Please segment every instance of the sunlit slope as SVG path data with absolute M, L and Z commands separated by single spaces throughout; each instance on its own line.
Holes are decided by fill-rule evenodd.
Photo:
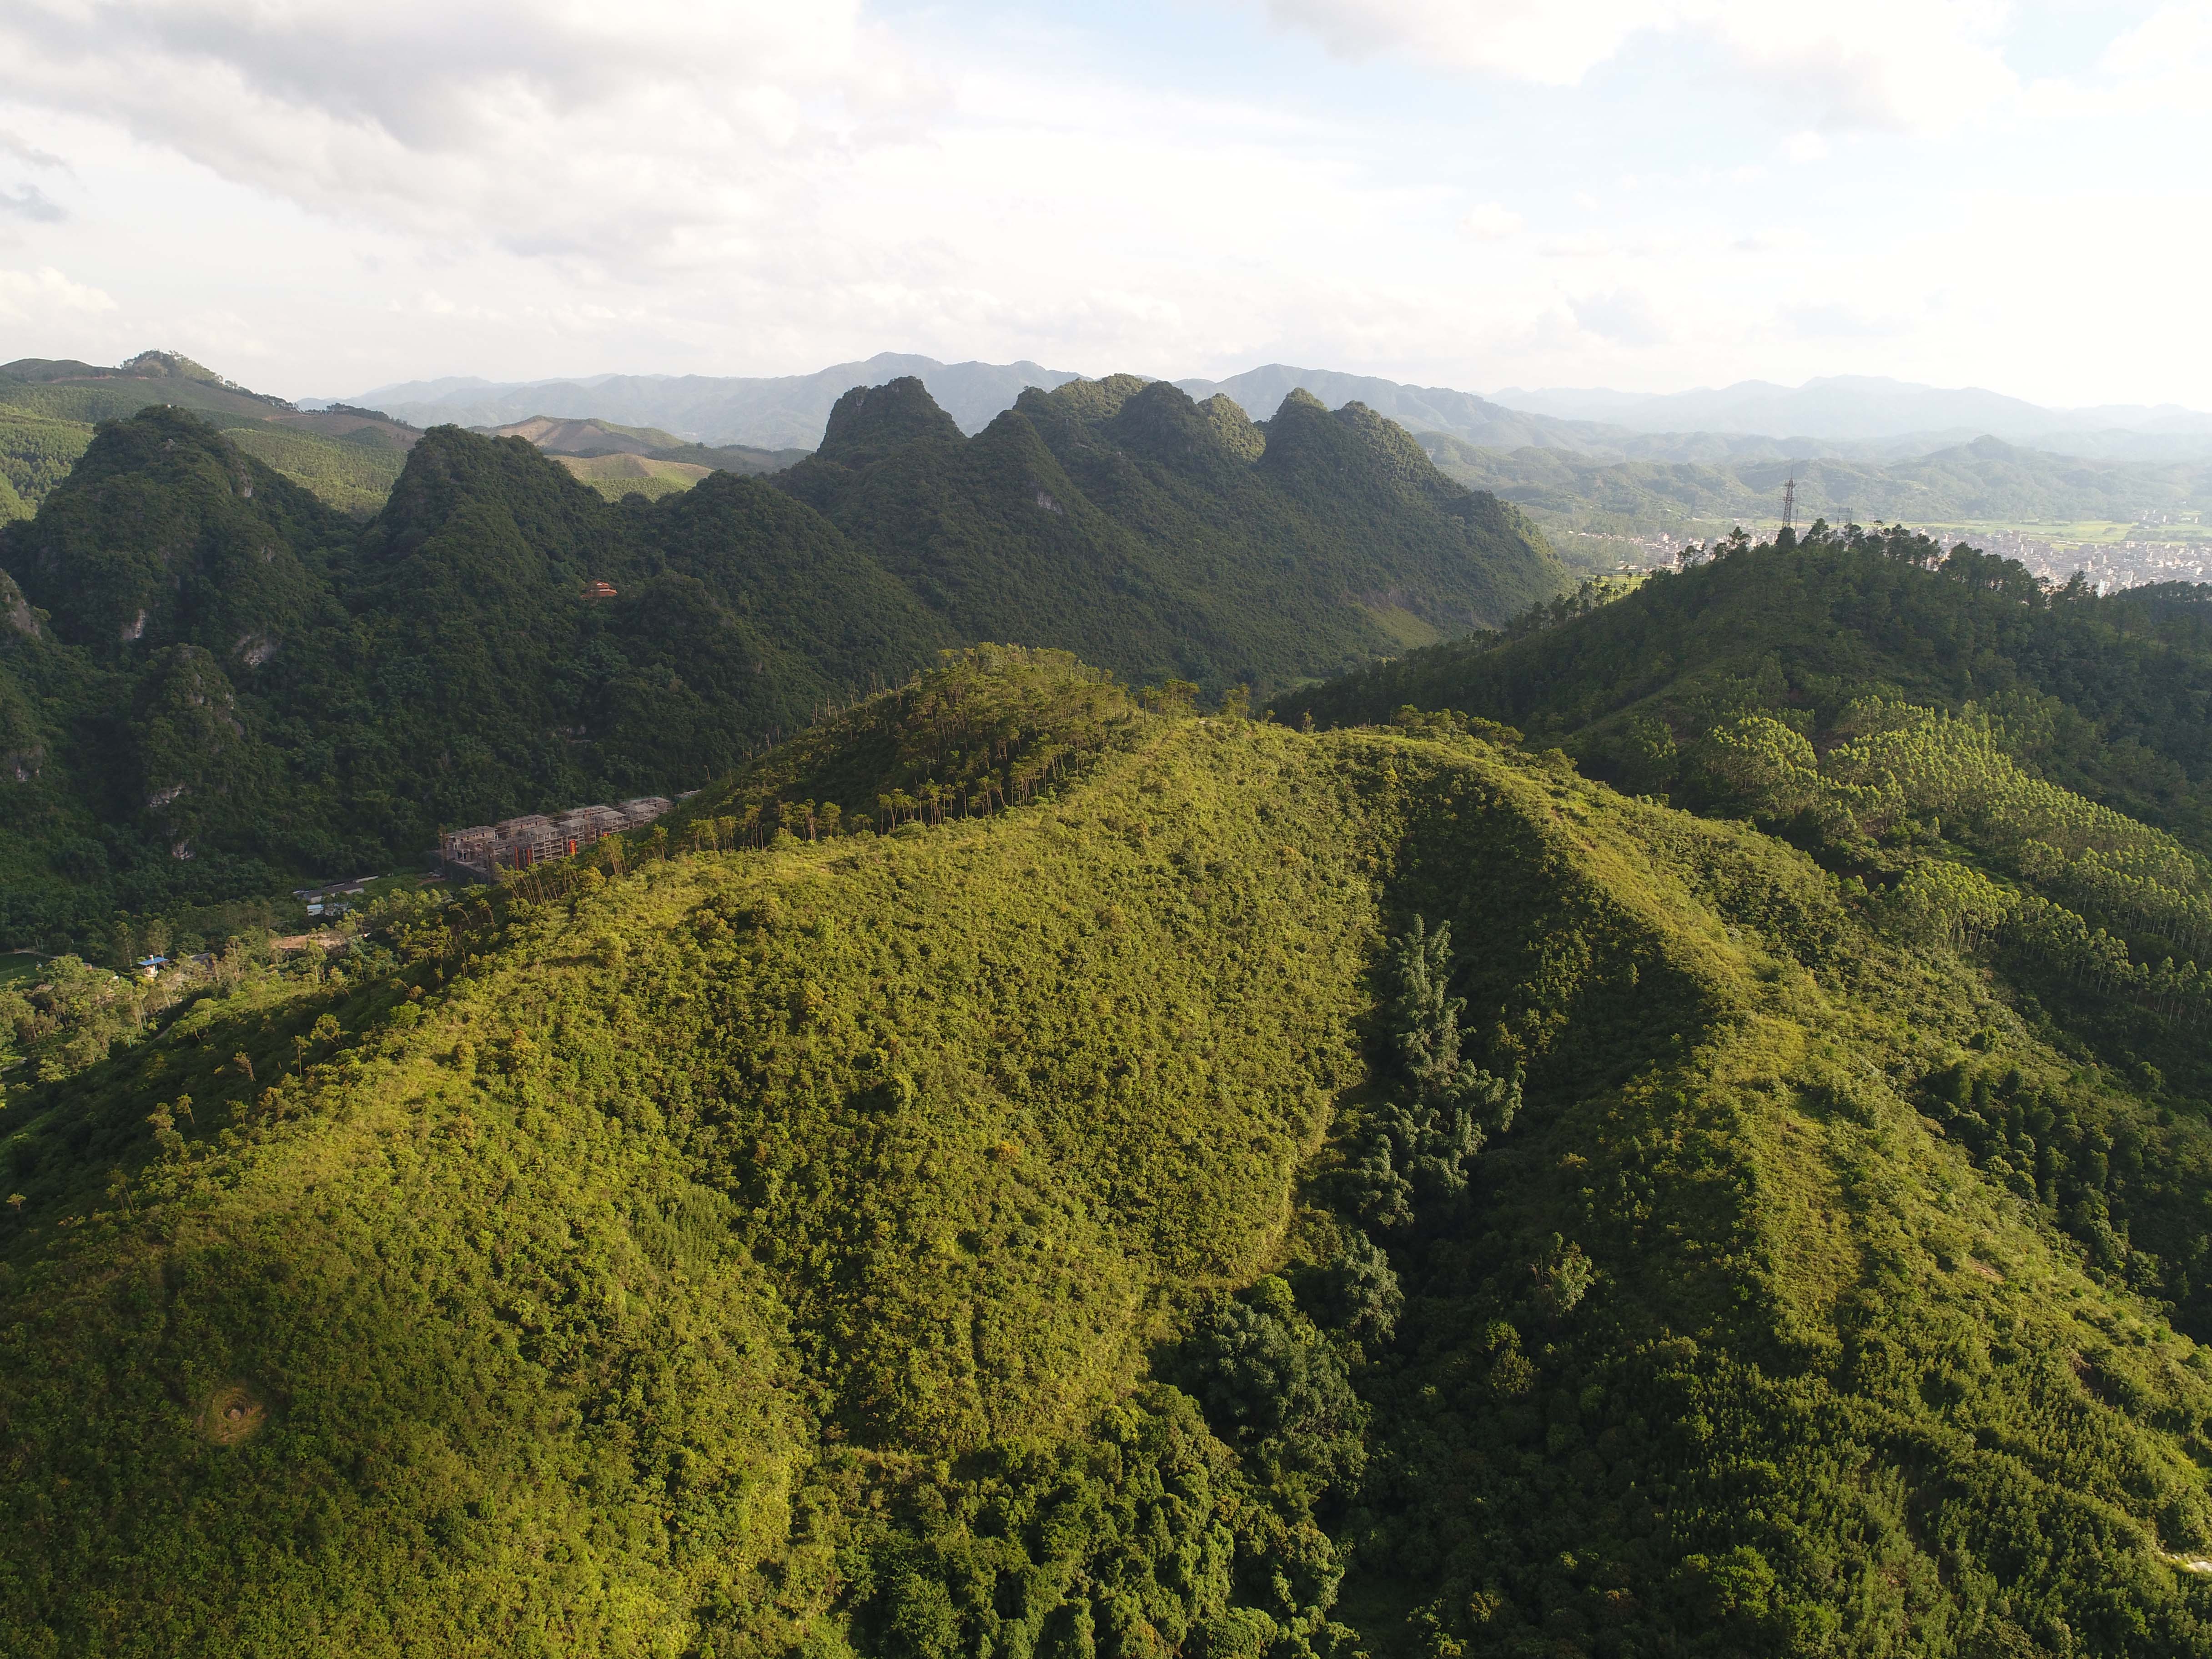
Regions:
M 664 1650 L 702 1603 L 773 1625 L 775 1596 L 744 1576 L 750 1551 L 806 1555 L 786 1535 L 794 1464 L 823 1465 L 828 1504 L 862 1469 L 833 1458 L 825 1434 L 905 1456 L 1069 1431 L 1139 1366 L 1164 1285 L 1250 1275 L 1281 1234 L 1291 1175 L 1349 1072 L 1362 950 L 1374 938 L 1373 896 L 1347 878 L 1346 805 L 1304 760 L 1172 728 L 1101 781 L 1079 813 L 1039 811 L 913 841 L 656 864 L 581 905 L 531 910 L 473 968 L 439 990 L 435 959 L 309 994 L 278 1012 L 276 1033 L 243 1010 L 200 1045 L 181 1036 L 158 1090 L 194 1092 L 190 1162 L 154 1163 L 125 1198 L 105 1196 L 106 1161 L 137 1162 L 152 1080 L 90 1079 L 33 1138 L 49 1149 L 19 1234 L 6 1421 L 40 1449 L 9 1493 L 17 1519 L 46 1541 L 8 1572 L 6 1621 L 55 1631 L 56 1651 L 395 1650 L 404 1640 L 506 1653 L 533 1633 L 566 1650 Z M 355 1037 L 244 1121 L 289 1049 L 288 1026 L 330 1006 Z M 234 1449 L 206 1416 L 234 1382 L 258 1420 Z M 1256 818 L 1290 759 L 1305 797 L 1278 828 Z M 393 1026 L 398 980 L 431 987 L 419 1024 Z M 260 1051 L 260 1083 L 210 1073 L 239 1048 Z M 804 1595 L 828 1600 L 826 1559 L 805 1558 Z M 68 1160 L 72 1123 L 91 1124 L 82 1173 Z M 1307 899 L 1315 860 L 1337 896 Z
M 612 501 L 637 493 L 651 499 L 687 489 L 712 473 L 711 467 L 659 459 L 623 453 L 584 456 L 560 455 L 557 461 L 574 476 Z
M 197 363 L 167 352 L 146 352 L 112 369 L 70 361 L 22 360 L 0 365 L 0 520 L 29 517 L 93 442 L 94 423 L 130 418 L 155 406 L 190 410 L 231 434 L 238 446 L 332 507 L 365 518 L 382 504 L 401 470 L 405 451 L 419 434 L 412 428 L 368 411 L 337 409 L 304 412 L 279 398 L 251 392 Z
M 2104 1273 L 2093 1284 L 2053 1214 L 2008 1191 L 1917 1110 L 1948 1074 L 1996 1075 L 2084 1147 L 2131 1147 L 2134 1176 L 2115 1181 L 2091 1151 L 2069 1192 L 2144 1201 L 2163 1178 L 2202 1183 L 2203 1122 L 2147 1108 L 2037 1042 L 1974 963 L 1884 941 L 1811 862 L 1775 841 L 1561 780 L 1517 811 L 1433 846 L 1401 892 L 1472 940 L 1469 1019 L 1494 1006 L 1508 1032 L 1529 1030 L 1530 1105 L 1512 1133 L 1483 1153 L 1471 1214 L 1393 1253 L 1408 1301 L 1397 1340 L 1359 1380 L 1376 1413 L 1368 1480 L 1346 1530 L 1355 1574 L 1344 1613 L 1380 1644 L 1416 1650 L 1436 1630 L 1474 1652 L 1513 1653 L 1540 1634 L 1600 1652 L 1661 1635 L 1684 1652 L 2199 1652 L 2212 1648 L 2201 1581 L 2184 1568 L 2206 1525 L 2207 1357 Z M 1398 769 L 1432 808 L 1458 794 L 1449 768 L 1406 760 Z M 1501 859 L 1501 821 L 1527 851 Z
M 2063 1067 L 1952 957 L 1884 944 L 1807 860 L 1775 841 L 1622 799 L 1518 752 L 1443 735 L 1298 732 L 1105 708 L 1096 679 L 1002 657 L 924 679 L 940 761 L 981 735 L 995 788 L 931 829 L 795 842 L 796 803 L 870 793 L 834 742 L 774 778 L 765 848 L 624 856 L 393 924 L 319 983 L 256 974 L 129 1056 L 14 1106 L 1 1371 L 10 1548 L 0 1562 L 0 1620 L 31 1653 L 568 1652 L 1227 1653 L 1715 1651 L 2063 1651 L 2165 1654 L 2203 1650 L 2197 1581 L 2166 1558 L 2207 1548 L 2205 1362 L 2124 1291 L 2094 1282 L 2033 1208 L 1972 1169 L 1911 1106 L 1927 1076 L 1969 1051 L 2070 1089 Z M 1388 1103 L 1405 1094 L 1386 934 L 1447 922 L 1471 1061 L 1523 1081 L 1518 1118 L 1467 1165 L 1472 1183 L 1382 1221 L 1355 1196 Z M 1391 1321 L 1343 1309 L 1358 1237 L 1380 1246 L 1406 1300 Z M 2161 1144 L 2189 1134 L 2100 1085 L 2069 1108 Z M 1059 749 L 1069 757 L 1040 799 L 1005 806 L 1015 763 Z M 664 851 L 735 830 L 728 812 L 680 824 Z

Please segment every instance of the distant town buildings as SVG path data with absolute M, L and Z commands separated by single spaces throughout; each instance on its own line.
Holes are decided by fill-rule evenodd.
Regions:
M 2212 540 L 2163 540 L 2138 536 L 2111 543 L 2072 542 L 2041 538 L 2021 529 L 1977 530 L 1963 536 L 1954 530 L 1929 530 L 1945 550 L 1963 543 L 1981 551 L 2016 561 L 2038 576 L 2061 586 L 2080 571 L 2100 595 L 2153 583 L 2212 583 Z M 1700 562 L 1708 542 L 1662 532 L 1636 535 L 1571 531 L 1563 534 L 1584 546 L 1581 562 L 1586 568 L 1589 552 L 1611 552 L 1617 557 L 1616 574 Z M 2145 531 L 2172 519 L 2148 520 L 2136 528 Z M 1762 538 L 1773 533 L 1768 526 L 1755 531 Z
M 445 863 L 488 880 L 500 869 L 518 869 L 574 854 L 605 836 L 649 823 L 672 810 L 672 800 L 658 796 L 631 799 L 614 806 L 598 805 L 578 807 L 551 816 L 534 814 L 445 833 L 441 837 L 441 856 Z
M 2135 586 L 2168 582 L 2203 583 L 2212 580 L 2212 541 L 2169 541 L 2133 538 L 2113 543 L 2065 543 L 2045 539 L 2019 530 L 2001 530 L 1960 537 L 1948 533 L 1941 538 L 1948 547 L 1963 540 L 1982 551 L 2015 560 L 2037 575 L 2062 585 L 2079 571 L 2100 594 Z
M 293 890 L 293 896 L 302 902 L 309 917 L 337 917 L 347 914 L 354 899 L 358 897 L 378 877 L 371 875 L 318 887 Z
M 1575 556 L 1571 561 L 1578 569 L 1588 569 L 1591 553 L 1614 557 L 1607 574 L 1630 574 L 1661 568 L 1673 568 L 1685 550 L 1697 547 L 1699 543 L 1663 532 L 1640 535 L 1614 534 L 1584 531 L 1552 532 L 1555 544 L 1563 535 L 1585 545 L 1572 550 Z

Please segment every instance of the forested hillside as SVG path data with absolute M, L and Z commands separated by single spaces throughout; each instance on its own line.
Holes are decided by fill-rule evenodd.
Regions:
M 343 407 L 304 412 L 283 399 L 248 391 L 188 359 L 165 352 L 146 352 L 116 368 L 100 368 L 73 361 L 23 359 L 0 365 L 0 521 L 28 517 L 91 443 L 95 422 L 125 418 L 154 405 L 188 408 L 230 434 L 234 442 L 331 506 L 363 518 L 382 505 L 418 432 L 376 411 Z
M 982 637 L 1077 648 L 1133 682 L 1189 681 L 1212 701 L 1244 682 L 1265 691 L 1437 634 L 1500 619 L 1559 586 L 1556 562 L 1510 511 L 1443 481 L 1397 429 L 1350 411 L 1285 410 L 1273 441 L 1237 416 L 1226 448 L 1207 416 L 1171 387 L 1152 388 L 1111 427 L 1061 422 L 1073 473 L 1019 412 L 965 440 L 913 381 L 848 398 L 822 457 L 767 481 L 718 471 L 665 500 L 606 500 L 527 443 L 438 428 L 415 444 L 389 499 L 364 526 L 263 464 L 246 439 L 166 406 L 109 422 L 32 519 L 0 532 L 0 946 L 104 950 L 116 911 L 161 915 L 315 880 L 416 864 L 444 826 L 702 785 L 852 696 L 902 679 L 945 647 Z
M 1310 397 L 1291 398 L 1264 428 L 1220 397 L 1200 405 L 1171 385 L 1121 376 L 1029 392 L 973 439 L 966 438 L 914 379 L 854 391 L 838 403 L 819 450 L 774 480 L 827 515 L 968 638 L 1009 638 L 1071 647 L 1126 673 L 1174 673 L 1209 687 L 1239 682 L 1261 685 L 1333 673 L 1376 653 L 1498 623 L 1559 589 L 1562 573 L 1542 537 L 1512 509 L 1449 483 L 1404 432 L 1355 404 L 1331 415 Z
M 1639 792 L 1670 793 L 1680 785 L 1690 747 L 1721 720 L 1751 713 L 1768 714 L 1808 732 L 1828 728 L 1854 700 L 1873 696 L 1964 711 L 1971 705 L 2004 727 L 2008 751 L 2055 780 L 2212 852 L 2212 589 L 2185 586 L 2138 588 L 2100 599 L 2081 582 L 2047 590 L 2018 564 L 1899 531 L 1832 532 L 1820 526 L 1802 544 L 1753 544 L 1739 534 L 1710 563 L 1650 580 L 1619 602 L 1582 614 L 1566 602 L 1522 617 L 1512 629 L 1421 651 L 1277 701 L 1284 717 L 1330 722 L 1383 720 L 1401 705 L 1452 709 L 1524 728 L 1534 741 L 1559 744 L 1597 774 Z
M 147 1033 L 10 1104 L 0 1374 L 1 1622 L 27 1654 L 567 1653 L 1137 1656 L 2137 1655 L 2212 1652 L 2212 1372 L 2202 1301 L 2209 1140 L 2203 1085 L 2122 1057 L 2140 1019 L 2182 1035 L 2195 1015 L 2113 976 L 2032 973 L 2019 921 L 2100 858 L 2177 895 L 2199 867 L 2165 838 L 1984 761 L 1978 805 L 1935 799 L 1925 757 L 1984 741 L 1946 716 L 1862 710 L 1850 758 L 1804 757 L 1762 725 L 1736 727 L 1738 810 L 1867 842 L 1884 869 L 1841 878 L 1784 838 L 1625 796 L 1445 714 L 1333 732 L 1196 717 L 1053 655 L 984 649 L 854 708 L 699 796 L 678 822 L 454 902 L 394 902 L 325 960 L 228 954 Z

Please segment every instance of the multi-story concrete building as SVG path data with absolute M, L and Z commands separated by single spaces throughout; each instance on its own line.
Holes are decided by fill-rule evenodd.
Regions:
M 441 837 L 441 857 L 447 865 L 489 880 L 495 870 L 527 868 L 535 864 L 573 855 L 605 836 L 652 823 L 672 810 L 672 801 L 660 796 L 629 799 L 615 806 L 596 805 L 574 808 L 553 816 L 535 814 L 444 833 Z

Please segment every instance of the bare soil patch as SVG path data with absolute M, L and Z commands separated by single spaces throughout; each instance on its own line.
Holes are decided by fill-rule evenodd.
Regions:
M 237 1445 L 252 1436 L 265 1423 L 267 1408 L 243 1382 L 234 1382 L 217 1388 L 209 1397 L 199 1415 L 199 1426 L 206 1438 L 219 1445 Z

